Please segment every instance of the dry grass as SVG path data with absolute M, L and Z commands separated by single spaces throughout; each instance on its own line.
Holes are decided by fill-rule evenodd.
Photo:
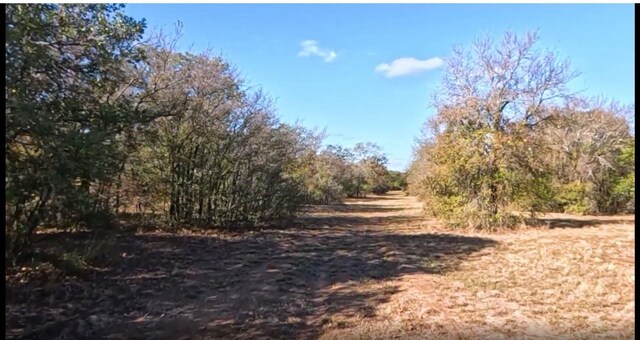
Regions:
M 118 256 L 109 256 L 95 276 L 77 280 L 68 278 L 51 289 L 34 282 L 22 282 L 20 275 L 7 276 L 6 336 L 10 338 L 68 338 L 255 339 L 262 338 L 311 339 L 464 339 L 633 338 L 634 332 L 634 216 L 596 217 L 591 216 L 549 215 L 543 227 L 489 233 L 444 230 L 435 221 L 422 218 L 420 203 L 414 198 L 396 193 L 349 201 L 342 205 L 315 207 L 296 226 L 239 233 L 158 233 L 144 232 L 119 237 L 114 248 Z
M 546 338 L 589 339 L 598 338 L 625 339 L 634 337 L 635 302 L 634 297 L 635 278 L 634 273 L 634 216 L 600 217 L 578 217 L 558 214 L 546 216 L 552 220 L 577 221 L 560 229 L 547 228 L 490 234 L 482 233 L 499 242 L 498 246 L 485 249 L 467 258 L 457 269 L 442 276 L 419 274 L 406 275 L 393 282 L 384 282 L 401 290 L 389 302 L 378 306 L 376 317 L 350 321 L 347 327 L 331 325 L 325 329 L 322 339 L 407 339 L 426 338 L 469 339 Z M 400 232 L 417 233 L 433 230 L 426 221 L 416 224 L 403 226 Z M 463 232 L 467 235 L 480 235 L 481 233 Z

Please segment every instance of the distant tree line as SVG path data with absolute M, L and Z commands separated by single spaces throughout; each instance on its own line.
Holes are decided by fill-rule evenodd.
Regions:
M 335 202 L 347 197 L 362 197 L 370 193 L 384 193 L 392 187 L 385 156 L 375 144 L 360 144 L 350 149 L 337 146 L 322 147 L 322 133 L 278 121 L 270 98 L 259 90 L 251 89 L 225 59 L 204 53 L 177 52 L 175 38 L 159 34 L 143 39 L 145 22 L 123 15 L 123 5 L 91 4 L 31 4 L 6 6 L 6 204 L 6 260 L 14 262 L 31 251 L 32 236 L 37 229 L 49 227 L 113 227 L 118 214 L 125 212 L 146 216 L 159 216 L 156 222 L 172 226 L 244 226 L 291 218 L 306 204 Z
M 426 126 L 408 174 L 409 191 L 424 199 L 426 213 L 440 218 L 455 226 L 490 228 L 520 223 L 524 217 L 523 213 L 560 212 L 587 214 L 610 214 L 634 211 L 635 151 L 633 130 L 634 106 L 623 106 L 614 101 L 586 98 L 569 90 L 568 83 L 580 75 L 553 51 L 537 48 L 538 34 L 534 32 L 523 36 L 507 33 L 499 42 L 488 38 L 476 39 L 469 49 L 456 48 L 448 62 L 439 92 L 432 98 L 436 113 Z
M 303 177 L 307 179 L 305 191 L 307 202 L 328 204 L 337 202 L 346 197 L 358 198 L 363 197 L 370 193 L 381 194 L 389 191 L 391 177 L 386 167 L 387 159 L 378 146 L 371 143 L 359 143 L 350 149 L 335 145 L 330 145 L 316 156 L 313 163 L 302 170 Z

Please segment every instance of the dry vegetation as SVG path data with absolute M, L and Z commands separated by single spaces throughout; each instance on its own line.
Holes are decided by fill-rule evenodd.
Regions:
M 344 205 L 314 207 L 295 227 L 240 233 L 177 234 L 139 233 L 119 236 L 110 252 L 119 255 L 81 279 L 67 278 L 41 286 L 36 280 L 20 283 L 16 273 L 8 273 L 6 324 L 8 338 L 102 337 L 111 338 L 290 338 L 355 339 L 474 338 L 552 337 L 583 338 L 630 338 L 634 336 L 634 216 L 597 217 L 548 216 L 545 228 L 496 233 L 446 232 L 420 216 L 420 205 L 414 198 L 395 193 L 366 199 L 350 200 Z
M 405 276 L 392 283 L 400 292 L 389 302 L 378 306 L 376 318 L 355 322 L 352 328 L 328 331 L 322 338 L 330 339 L 353 338 L 359 339 L 404 338 L 429 338 L 433 336 L 465 338 L 512 338 L 517 337 L 540 338 L 632 338 L 634 334 L 635 303 L 634 298 L 634 216 L 625 216 L 589 218 L 555 214 L 548 217 L 550 228 L 522 231 L 488 236 L 500 244 L 469 257 L 454 271 L 441 276 L 419 273 Z M 421 227 L 404 229 L 407 233 L 426 232 Z
M 489 37 L 475 40 L 468 51 L 455 48 L 432 102 L 437 112 L 427 123 L 408 173 L 389 171 L 383 149 L 374 143 L 358 143 L 350 148 L 324 144 L 325 133 L 280 121 L 271 97 L 242 78 L 229 61 L 205 52 L 178 52 L 179 24 L 175 36 L 145 32 L 145 21 L 125 16 L 123 5 L 31 4 L 7 6 L 5 189 L 6 336 L 10 338 L 48 339 L 309 338 L 378 338 L 607 337 L 632 337 L 635 306 L 633 298 L 634 216 L 585 217 L 546 215 L 538 226 L 498 231 L 527 221 L 514 210 L 531 216 L 548 212 L 610 214 L 635 211 L 635 138 L 632 132 L 634 105 L 579 97 L 567 87 L 577 74 L 556 52 L 537 49 L 537 32 L 520 36 L 507 32 L 499 42 Z M 383 194 L 400 188 L 422 200 L 399 193 Z M 484 232 L 461 231 L 460 227 L 478 228 Z

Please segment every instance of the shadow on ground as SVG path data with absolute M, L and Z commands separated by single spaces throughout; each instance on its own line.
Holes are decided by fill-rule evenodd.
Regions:
M 548 218 L 542 217 L 526 223 L 533 225 L 545 226 L 551 229 L 572 228 L 578 228 L 595 227 L 600 225 L 611 224 L 634 224 L 633 220 L 617 219 L 599 219 L 577 218 Z
M 397 206 L 383 206 L 372 204 L 366 204 L 358 203 L 356 204 L 349 204 L 351 205 L 343 204 L 329 205 L 312 207 L 308 210 L 311 212 L 330 212 L 363 213 L 377 213 L 398 212 L 402 211 L 406 209 L 405 207 Z
M 205 236 L 150 233 L 121 236 L 117 241 L 117 256 L 112 257 L 93 278 L 82 281 L 68 280 L 53 287 L 17 286 L 7 287 L 7 338 L 55 338 L 172 339 L 187 338 L 254 339 L 259 337 L 308 339 L 318 336 L 324 324 L 338 316 L 373 315 L 377 306 L 399 291 L 392 285 L 375 285 L 411 273 L 441 274 L 453 270 L 467 255 L 496 244 L 492 239 L 444 234 L 395 234 L 392 228 L 367 229 L 376 226 L 411 223 L 412 217 L 400 214 L 394 216 L 369 218 L 357 216 L 306 218 L 301 221 L 310 227 L 262 231 L 232 236 Z M 366 205 L 351 204 L 352 212 L 372 208 Z
M 408 199 L 406 198 L 410 196 L 408 196 L 403 193 L 399 191 L 394 191 L 396 192 L 390 192 L 390 194 L 382 195 L 370 195 L 366 197 L 353 198 L 349 199 L 354 202 L 380 201 L 395 201 Z

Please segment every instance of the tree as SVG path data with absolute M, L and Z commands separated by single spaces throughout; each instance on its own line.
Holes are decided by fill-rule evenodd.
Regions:
M 631 138 L 629 126 L 624 116 L 633 109 L 613 102 L 609 103 L 592 100 L 581 100 L 568 107 L 555 113 L 553 119 L 539 129 L 531 142 L 538 151 L 536 162 L 546 169 L 556 192 L 548 201 L 552 209 L 566 212 L 585 213 L 615 213 L 628 204 L 629 194 L 616 195 L 614 187 L 619 179 L 628 175 L 633 166 L 623 156 Z
M 167 84 L 159 86 L 164 90 L 149 96 L 153 102 L 162 104 L 153 106 L 163 117 L 156 120 L 139 133 L 138 148 L 128 165 L 127 181 L 135 190 L 134 199 L 141 200 L 152 209 L 164 212 L 167 221 L 172 225 L 190 225 L 209 226 L 232 225 L 237 226 L 250 225 L 291 217 L 303 202 L 300 176 L 296 175 L 299 159 L 311 147 L 313 136 L 298 127 L 280 123 L 275 115 L 269 98 L 261 91 L 249 91 L 229 63 L 221 58 L 202 53 L 198 54 L 182 53 L 160 46 L 150 46 L 147 51 L 149 68 L 144 78 L 153 79 L 152 84 Z M 155 199 L 149 200 L 153 191 Z
M 529 148 L 528 142 L 532 133 L 552 117 L 554 112 L 553 107 L 562 107 L 576 95 L 568 90 L 567 84 L 578 75 L 566 60 L 561 60 L 555 52 L 536 49 L 538 34 L 534 32 L 522 37 L 507 32 L 497 44 L 490 38 L 476 39 L 469 50 L 456 48 L 447 65 L 440 89 L 432 100 L 438 114 L 431 120 L 421 148 L 425 150 L 420 156 L 420 168 L 413 167 L 413 171 L 423 172 L 422 179 L 418 181 L 431 213 L 443 216 L 453 223 L 465 223 L 478 227 L 488 227 L 514 222 L 510 211 L 516 209 L 529 209 L 524 198 L 530 194 L 527 189 L 537 177 L 538 169 L 531 161 L 534 151 Z
M 142 61 L 142 55 L 135 44 L 141 38 L 145 25 L 144 21 L 137 21 L 123 14 L 121 5 L 92 4 L 64 5 L 35 4 L 31 5 L 8 5 L 6 12 L 6 161 L 7 165 L 6 186 L 6 257 L 12 260 L 29 249 L 32 232 L 56 210 L 60 212 L 88 209 L 93 205 L 90 190 L 91 184 L 109 180 L 117 174 L 118 160 L 122 155 L 122 145 L 115 139 L 118 134 L 144 117 L 144 112 L 131 110 L 131 98 L 121 91 L 126 76 L 125 67 Z
M 386 165 L 386 157 L 379 146 L 372 143 L 358 143 L 352 148 L 347 148 L 337 145 L 328 145 L 324 150 L 316 151 L 316 155 L 309 158 L 310 162 L 303 175 L 307 203 L 319 203 L 324 204 L 335 203 L 346 197 L 364 197 L 369 193 L 384 193 L 390 188 L 390 179 Z
M 379 146 L 373 143 L 357 143 L 353 148 L 353 152 L 356 164 L 355 168 L 360 180 L 356 184 L 356 197 L 361 195 L 366 196 L 367 193 L 383 194 L 389 190 L 389 174 L 386 166 L 387 162 L 387 158 L 384 154 Z
M 390 190 L 403 190 L 403 191 L 407 189 L 407 174 L 406 172 L 396 171 L 390 170 L 389 172 Z
M 159 218 L 155 221 L 172 226 L 185 225 L 205 227 L 230 226 L 239 227 L 290 219 L 306 203 L 331 203 L 350 195 L 358 197 L 370 192 L 387 190 L 386 159 L 378 146 L 363 143 L 352 150 L 339 147 L 321 150 L 322 135 L 298 126 L 280 122 L 268 95 L 247 85 L 227 60 L 205 53 L 177 52 L 176 45 L 179 27 L 175 38 L 160 33 L 142 41 L 144 22 L 124 16 L 121 5 L 94 5 L 9 5 L 7 9 L 6 164 L 6 259 L 15 264 L 16 260 L 30 252 L 32 235 L 38 228 L 55 223 L 62 227 L 115 227 L 115 218 L 119 213 L 135 211 L 144 216 L 150 211 Z

